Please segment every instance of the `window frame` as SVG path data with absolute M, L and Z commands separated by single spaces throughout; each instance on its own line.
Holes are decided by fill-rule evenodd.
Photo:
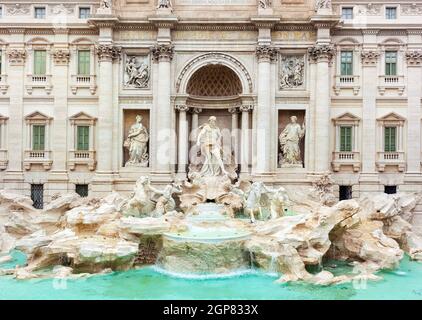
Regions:
M 340 124 L 339 127 L 339 140 L 340 138 L 339 145 L 339 152 L 353 152 L 353 137 L 354 139 L 353 130 L 354 132 L 353 127 L 352 125 Z M 343 137 L 343 133 L 347 133 L 346 132 L 345 128 L 349 130 L 349 134 L 344 136 Z M 346 137 L 348 137 L 349 141 L 346 141 Z M 344 140 L 344 145 L 343 142 L 343 138 Z
M 385 15 L 384 15 L 386 20 L 397 20 L 398 18 L 398 6 L 391 5 L 387 5 L 386 7 L 385 5 Z M 388 11 L 389 13 L 390 9 L 394 9 L 394 18 L 393 18 L 389 16 L 388 15 Z
M 383 152 L 397 152 L 398 150 L 398 127 L 395 125 L 388 125 L 388 124 L 384 126 L 384 128 L 383 133 L 384 131 L 383 140 L 384 148 Z M 392 137 L 391 133 L 393 128 L 394 130 L 394 141 L 392 141 Z M 387 132 L 390 132 L 389 136 L 388 143 L 387 142 Z M 392 145 L 394 146 L 392 149 Z
M 76 137 L 75 150 L 78 151 L 90 151 L 91 149 L 90 142 L 90 138 L 91 130 L 90 125 L 86 124 L 76 124 Z M 83 134 L 82 132 L 83 141 L 80 141 L 81 134 L 82 128 L 83 128 L 85 132 Z
M 34 6 L 34 19 L 46 19 L 47 15 L 47 11 L 46 6 Z M 43 11 L 44 9 L 44 12 L 43 17 L 38 17 L 37 15 L 37 11 L 42 9 Z
M 46 125 L 44 124 L 32 124 L 31 127 L 31 150 L 34 151 L 46 151 Z M 38 128 L 40 129 L 43 128 L 43 130 L 39 130 L 43 132 L 42 136 L 39 131 L 38 138 L 39 142 L 38 140 L 39 147 L 36 147 L 36 142 L 35 129 Z M 41 135 L 42 137 L 42 143 L 41 140 Z
M 92 8 L 89 6 L 79 6 L 78 9 L 78 19 L 82 19 L 85 20 L 90 18 L 92 14 Z M 88 16 L 84 17 L 81 17 L 81 11 L 83 10 L 88 10 Z
M 340 75 L 345 76 L 350 76 L 354 75 L 354 52 L 353 50 L 349 50 L 345 49 L 340 51 Z M 344 56 L 342 55 L 344 54 L 350 54 L 350 56 L 349 57 L 345 57 L 346 59 L 350 59 L 350 62 L 346 61 L 343 61 Z M 349 71 L 344 73 L 343 72 L 343 65 L 348 66 L 350 67 L 346 68 Z
M 352 6 L 343 6 L 345 7 L 341 7 L 341 18 L 344 20 L 353 20 L 354 18 L 354 7 Z M 344 10 L 350 10 L 351 16 L 351 17 L 344 16 Z
M 396 50 L 386 50 L 384 54 L 384 71 L 386 76 L 397 76 L 398 74 L 398 69 L 397 71 L 398 65 L 398 51 Z M 393 52 L 395 56 L 394 57 L 395 61 L 393 62 L 388 61 L 388 59 L 391 59 L 390 54 L 393 54 Z
M 43 49 L 34 49 L 33 52 L 33 64 L 32 69 L 33 67 L 32 74 L 35 75 L 43 76 L 47 75 L 47 50 Z M 43 67 L 41 71 L 45 71 L 40 73 L 37 70 L 37 57 L 38 53 L 42 53 L 40 52 L 44 53 L 44 56 Z
M 87 49 L 78 49 L 77 52 L 77 75 L 89 76 L 91 72 L 91 50 Z M 81 55 L 80 55 L 82 52 L 88 55 L 84 58 L 86 59 L 87 57 L 87 63 L 86 61 L 84 62 L 88 64 L 85 67 L 85 73 L 82 73 L 81 70 Z

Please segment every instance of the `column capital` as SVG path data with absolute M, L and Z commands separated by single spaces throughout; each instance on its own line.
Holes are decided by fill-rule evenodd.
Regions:
M 422 64 L 422 51 L 420 50 L 410 50 L 405 53 L 406 60 L 408 65 L 411 66 L 421 66 Z
M 187 112 L 189 109 L 190 108 L 186 105 L 181 104 L 179 105 L 175 105 L 175 109 L 180 112 Z
M 238 113 L 238 107 L 230 107 L 229 109 L 228 107 L 228 112 L 232 114 L 234 114 Z
M 252 105 L 241 105 L 239 108 L 240 111 L 243 112 L 248 112 L 253 110 L 254 108 L 254 106 Z
M 151 48 L 152 56 L 155 61 L 171 61 L 173 57 L 174 53 L 174 45 L 170 44 L 157 44 Z
M 312 47 L 308 48 L 308 51 L 310 59 L 316 61 L 321 61 L 325 60 L 330 61 L 336 53 L 335 47 L 333 45 L 329 44 L 317 44 Z
M 102 61 L 113 60 L 119 58 L 121 53 L 121 47 L 114 46 L 111 44 L 98 44 L 100 45 L 96 46 L 96 50 L 99 60 Z
M 67 49 L 55 49 L 52 54 L 53 56 L 54 63 L 57 65 L 66 65 L 69 63 L 70 55 L 70 51 Z
M 256 48 L 256 54 L 259 62 L 263 62 L 265 61 L 270 62 L 276 60 L 277 54 L 277 49 L 272 46 L 268 45 L 258 45 Z
M 193 107 L 192 109 L 191 107 L 191 112 L 195 114 L 198 114 L 202 112 L 202 108 Z
M 377 51 L 373 50 L 363 50 L 361 53 L 362 64 L 368 66 L 373 66 L 377 64 L 378 58 L 380 55 L 381 54 Z
M 24 65 L 25 61 L 27 55 L 25 50 L 23 49 L 15 49 L 17 48 L 8 50 L 7 54 L 10 65 L 17 66 L 19 66 Z

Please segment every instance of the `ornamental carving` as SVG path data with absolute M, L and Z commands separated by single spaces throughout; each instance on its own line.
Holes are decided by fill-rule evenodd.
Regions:
M 421 65 L 422 63 L 422 51 L 420 50 L 415 50 L 413 51 L 407 51 L 405 55 L 407 62 L 410 65 Z
M 244 112 L 246 112 L 253 111 L 254 107 L 253 105 L 242 105 L 239 107 L 239 111 Z
M 280 89 L 293 88 L 297 88 L 303 86 L 304 82 L 304 56 L 281 56 L 280 73 L 280 81 L 279 85 Z
M 267 45 L 261 45 L 256 47 L 256 54 L 258 58 L 259 61 L 265 60 L 269 60 L 271 61 L 275 60 L 277 55 L 277 51 L 274 47 Z
M 121 53 L 121 49 L 122 48 L 111 45 L 101 45 L 103 44 L 96 46 L 96 51 L 98 56 L 100 60 L 104 60 L 115 59 L 119 58 Z
M 311 60 L 316 60 L 314 61 L 325 59 L 331 60 L 332 58 L 335 54 L 335 49 L 333 45 L 323 44 L 325 45 L 316 45 L 308 49 L 309 56 Z
M 124 79 L 124 83 L 125 87 L 132 88 L 139 88 L 144 89 L 149 87 L 150 71 L 148 60 L 148 56 L 138 56 L 132 55 L 134 56 L 126 56 L 125 68 Z
M 413 4 L 406 5 L 404 4 L 400 6 L 401 8 L 401 13 L 404 15 L 418 15 L 418 16 L 422 15 L 422 6 L 415 3 L 411 3 Z
M 56 64 L 67 64 L 69 61 L 70 57 L 70 53 L 68 49 L 55 49 L 57 50 L 53 51 L 53 59 Z
M 51 13 L 55 15 L 66 14 L 73 14 L 74 12 L 74 7 L 73 5 L 69 5 L 59 4 L 60 5 L 56 5 L 51 8 Z
M 12 65 L 19 65 L 24 63 L 25 61 L 26 55 L 26 51 L 22 49 L 12 49 L 7 52 L 8 56 L 9 63 Z
M 375 65 L 377 62 L 378 58 L 380 55 L 380 53 L 376 51 L 368 50 L 366 50 L 361 52 L 361 56 L 362 62 L 364 65 Z
M 152 55 L 154 60 L 157 61 L 171 61 L 173 57 L 174 53 L 174 46 L 170 44 L 158 44 L 151 48 Z
M 101 0 L 100 3 L 100 8 L 103 9 L 111 9 L 112 7 L 112 0 Z
M 176 104 L 175 109 L 180 112 L 185 112 L 189 111 L 189 107 L 186 105 L 177 105 Z
M 259 8 L 264 9 L 266 9 L 271 8 L 272 4 L 272 1 L 270 0 L 259 0 L 258 4 Z
M 171 0 L 158 0 L 158 3 L 156 8 L 159 9 L 171 9 L 172 11 L 172 4 Z
M 26 15 L 30 13 L 30 6 L 25 4 L 20 4 L 16 3 L 16 4 L 8 6 L 7 9 L 7 13 L 10 15 Z
M 317 0 L 316 2 L 315 11 L 317 11 L 319 9 L 331 9 L 332 7 L 332 5 L 331 0 Z
M 358 15 L 376 16 L 381 14 L 381 5 L 377 4 L 372 4 L 370 3 L 365 6 L 360 6 L 358 10 Z

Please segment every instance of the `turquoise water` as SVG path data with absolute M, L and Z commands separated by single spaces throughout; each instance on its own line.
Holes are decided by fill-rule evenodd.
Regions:
M 274 299 L 417 299 L 422 300 L 422 263 L 412 262 L 406 257 L 397 270 L 380 273 L 385 279 L 378 282 L 368 282 L 366 287 L 361 283 L 357 287 L 352 284 L 347 284 L 325 287 L 299 283 L 289 284 L 278 284 L 273 281 L 278 278 L 260 273 L 249 273 L 228 278 L 212 279 L 182 279 L 163 274 L 151 267 L 123 272 L 117 272 L 105 275 L 97 275 L 89 278 L 73 280 L 48 279 L 16 280 L 8 276 L 0 277 L 0 299 L 263 299 L 267 300 Z M 14 252 L 15 261 L 1 265 L 2 269 L 24 262 L 24 255 Z M 335 269 L 326 269 L 335 273 L 343 272 L 345 267 L 340 266 Z

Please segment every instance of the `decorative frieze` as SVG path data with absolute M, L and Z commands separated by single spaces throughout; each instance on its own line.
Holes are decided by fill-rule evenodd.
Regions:
M 367 5 L 361 6 L 358 7 L 358 15 L 365 16 L 374 16 L 379 15 L 381 14 L 381 10 L 382 6 L 383 5 L 377 4 L 368 3 Z
M 335 47 L 332 45 L 325 44 L 323 45 L 316 45 L 308 49 L 309 56 L 311 60 L 317 61 L 322 60 L 328 60 L 330 61 L 332 59 L 336 52 Z
M 279 89 L 286 89 L 299 88 L 303 86 L 304 82 L 304 68 L 305 64 L 303 55 L 297 55 L 293 56 L 281 56 L 280 71 Z
M 414 50 L 412 51 L 407 51 L 405 55 L 408 65 L 422 65 L 422 51 L 420 50 Z
M 261 45 L 256 47 L 256 54 L 259 62 L 260 61 L 273 61 L 276 59 L 277 55 L 277 50 L 273 47 L 269 45 Z
M 7 53 L 10 65 L 22 65 L 25 63 L 26 55 L 26 51 L 23 49 L 10 49 Z
M 70 51 L 67 49 L 57 49 L 53 51 L 53 59 L 55 64 L 60 65 L 66 65 L 69 63 L 70 55 Z
M 316 3 L 315 7 L 315 11 L 318 11 L 318 9 L 331 9 L 332 7 L 332 5 L 331 0 L 317 0 Z
M 151 52 L 154 60 L 157 61 L 171 61 L 173 57 L 174 53 L 174 46 L 170 44 L 157 44 L 151 48 Z
M 101 44 L 96 47 L 96 51 L 99 59 L 100 61 L 105 60 L 111 60 L 119 58 L 121 53 L 121 47 L 117 47 L 112 45 L 110 45 Z
M 74 5 L 69 5 L 59 4 L 51 7 L 50 12 L 55 15 L 66 14 L 72 14 L 74 13 L 75 7 Z
M 401 7 L 401 12 L 403 15 L 407 15 L 409 16 L 414 15 L 421 16 L 422 14 L 422 5 L 418 5 L 415 3 L 411 3 L 413 4 L 403 4 L 399 7 Z
M 23 4 L 15 3 L 17 4 L 7 6 L 7 11 L 8 15 L 14 15 L 12 16 L 23 15 L 28 15 L 30 12 L 30 6 L 27 4 Z
M 149 87 L 150 73 L 149 59 L 147 55 L 131 55 L 125 57 L 125 61 L 124 80 L 123 79 L 125 88 L 130 88 L 145 89 Z
M 380 53 L 376 51 L 372 50 L 365 50 L 361 52 L 362 65 L 376 65 L 377 62 L 380 55 Z

